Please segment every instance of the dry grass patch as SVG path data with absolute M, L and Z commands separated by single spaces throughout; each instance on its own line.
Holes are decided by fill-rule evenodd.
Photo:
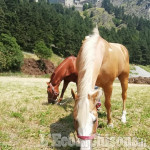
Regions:
M 68 136 L 74 132 L 72 113 L 74 104 L 74 101 L 72 100 L 70 91 L 72 87 L 76 92 L 76 87 L 74 83 L 70 84 L 65 94 L 63 102 L 68 102 L 63 105 L 58 106 L 56 105 L 46 105 L 47 100 L 46 83 L 50 79 L 44 78 L 29 78 L 7 77 L 0 77 L 0 145 L 1 149 L 7 149 L 20 150 L 29 149 L 33 150 L 42 149 L 62 149 L 67 150 L 77 149 L 76 147 L 54 148 L 52 146 L 52 140 L 49 134 L 56 133 L 60 133 L 64 136 Z M 115 83 L 112 98 L 112 114 L 114 125 L 114 129 L 107 128 L 107 122 L 104 104 L 104 98 L 102 98 L 102 107 L 99 113 L 99 127 L 97 132 L 104 137 L 126 137 L 128 136 L 146 140 L 147 148 L 150 144 L 150 116 L 149 109 L 150 111 L 149 101 L 150 97 L 149 93 L 150 89 L 150 86 L 146 85 L 134 85 L 130 84 L 128 89 L 127 110 L 127 123 L 123 125 L 120 121 L 122 110 L 121 88 L 119 83 Z M 114 147 L 114 149 L 127 149 L 123 145 Z M 112 140 L 112 143 L 115 143 L 115 140 Z M 99 149 L 98 147 L 94 147 L 94 149 Z

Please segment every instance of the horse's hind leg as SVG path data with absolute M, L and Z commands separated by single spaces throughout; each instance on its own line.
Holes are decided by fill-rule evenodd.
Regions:
M 128 80 L 128 75 L 126 74 L 122 74 L 118 77 L 121 83 L 122 91 L 123 107 L 122 118 L 121 116 L 121 120 L 124 124 L 126 121 L 126 109 L 125 105 L 127 96 Z
M 108 126 L 113 127 L 112 121 L 111 118 L 111 102 L 112 88 L 112 84 L 108 85 L 109 86 L 105 85 L 105 87 L 103 87 L 104 92 L 105 96 L 105 105 L 107 112 L 107 116 L 108 124 L 107 122 Z

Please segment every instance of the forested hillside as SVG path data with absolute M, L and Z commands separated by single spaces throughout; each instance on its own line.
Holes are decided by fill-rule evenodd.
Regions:
M 126 15 L 124 9 L 124 7 L 119 7 L 113 6 L 113 4 L 109 1 L 111 0 L 105 0 L 101 3 L 103 8 L 95 8 L 97 9 L 91 8 L 86 10 L 82 13 L 85 17 L 86 16 L 90 17 L 93 22 L 93 23 L 98 24 L 101 36 L 110 42 L 114 42 L 121 43 L 127 47 L 129 51 L 130 59 L 130 63 L 141 64 L 146 65 L 150 64 L 150 21 L 142 18 L 139 18 L 135 16 Z
M 55 46 L 55 52 L 63 56 L 67 56 L 73 54 L 77 54 L 78 51 L 81 45 L 81 43 L 84 38 L 92 29 L 92 22 L 87 17 L 83 19 L 80 15 L 78 11 L 75 11 L 74 7 L 70 8 L 63 8 L 63 6 L 59 4 L 52 5 L 43 1 L 38 3 L 32 2 L 28 2 L 28 0 L 0 0 L 0 34 L 5 33 L 12 36 L 16 38 L 17 42 L 21 47 L 22 50 L 32 52 L 34 48 L 36 42 L 43 40 L 48 47 Z
M 80 13 L 76 11 L 74 7 L 70 8 L 66 8 L 59 4 L 52 4 L 41 1 L 37 3 L 33 2 L 29 2 L 29 0 L 0 0 L 0 63 L 0 71 L 4 70 L 6 71 L 8 70 L 19 69 L 21 65 L 23 57 L 22 58 L 21 51 L 36 52 L 35 47 L 46 47 L 50 50 L 52 49 L 54 53 L 58 54 L 64 57 L 71 55 L 77 55 L 81 45 L 83 39 L 87 35 L 92 31 L 94 24 L 96 24 L 98 20 L 101 22 L 101 18 L 94 18 L 96 15 L 99 16 L 99 12 L 107 21 L 109 17 L 108 27 L 103 23 L 103 22 L 99 24 L 99 28 L 101 36 L 110 42 L 114 42 L 121 43 L 127 47 L 129 51 L 130 57 L 130 63 L 142 64 L 145 65 L 150 64 L 150 21 L 138 17 L 125 15 L 123 7 L 114 7 L 110 1 L 111 0 L 104 0 L 102 4 L 103 9 L 94 12 L 94 8 L 90 9 L 90 13 L 83 12 L 84 16 L 85 17 L 81 17 Z M 14 57 L 15 53 L 20 54 Z M 105 17 L 105 13 L 106 14 L 108 17 Z M 10 63 L 9 67 L 6 66 Z M 13 58 L 9 57 L 13 56 Z
M 125 10 L 125 14 L 132 15 L 136 15 L 134 16 L 146 18 L 150 20 L 150 1 L 148 0 L 110 0 L 111 2 L 114 6 L 119 6 L 117 7 L 123 6 Z
M 111 42 L 116 42 L 121 43 L 127 47 L 129 51 L 130 57 L 130 63 L 142 64 L 145 65 L 150 64 L 150 21 L 145 19 L 127 15 L 124 14 L 124 8 L 122 7 L 114 7 L 110 2 L 110 0 L 105 0 L 104 2 L 103 0 L 102 6 L 108 13 L 114 15 L 113 22 L 115 23 L 116 27 L 118 27 L 122 24 L 126 24 L 126 27 L 123 27 L 120 29 L 111 28 L 111 30 L 109 30 L 103 27 L 100 27 L 100 32 L 102 36 L 106 39 Z

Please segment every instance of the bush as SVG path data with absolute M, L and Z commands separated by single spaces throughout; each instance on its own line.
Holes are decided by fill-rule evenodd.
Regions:
M 0 42 L 0 71 L 2 71 L 5 67 L 6 69 L 7 60 L 6 59 L 6 55 L 5 57 L 4 53 L 6 50 L 2 42 Z
M 33 50 L 36 55 L 41 59 L 43 58 L 47 59 L 47 58 L 52 56 L 52 50 L 45 45 L 44 41 L 39 41 L 41 42 L 37 42 L 35 45 L 35 46 L 34 50 Z
M 16 71 L 20 70 L 23 60 L 23 55 L 21 49 L 20 51 L 20 47 L 17 43 L 15 38 L 10 36 L 6 34 L 1 34 L 0 37 L 0 71 Z

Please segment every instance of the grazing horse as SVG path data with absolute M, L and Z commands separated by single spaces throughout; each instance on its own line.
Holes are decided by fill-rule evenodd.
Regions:
M 73 113 L 75 129 L 79 138 L 81 142 L 81 149 L 91 150 L 91 142 L 94 137 L 98 124 L 97 120 L 98 118 L 96 106 L 97 101 L 101 95 L 99 90 L 94 90 L 94 86 L 96 85 L 103 88 L 105 99 L 105 106 L 107 111 L 107 115 L 108 125 L 112 127 L 111 110 L 111 105 L 110 98 L 111 100 L 113 82 L 117 76 L 121 82 L 122 90 L 123 108 L 123 112 L 121 120 L 125 123 L 126 121 L 126 116 L 125 103 L 127 95 L 128 82 L 129 72 L 129 58 L 127 49 L 123 45 L 115 43 L 110 43 L 105 40 L 100 36 L 97 28 L 95 28 L 92 35 L 88 36 L 84 41 L 81 47 L 77 57 L 77 61 L 78 78 L 77 91 L 77 95 L 75 96 L 74 92 L 72 92 L 74 96 L 75 102 L 74 111 Z
M 63 86 L 60 98 L 59 99 L 57 102 L 58 103 L 62 100 L 64 93 L 69 83 L 69 82 L 73 82 L 77 83 L 77 78 L 76 61 L 76 57 L 72 56 L 71 56 L 69 57 L 68 57 L 56 68 L 51 77 L 50 82 L 47 82 L 48 88 L 47 86 L 48 99 L 48 103 L 55 103 L 56 100 L 59 94 L 59 86 L 62 80 L 64 80 Z

